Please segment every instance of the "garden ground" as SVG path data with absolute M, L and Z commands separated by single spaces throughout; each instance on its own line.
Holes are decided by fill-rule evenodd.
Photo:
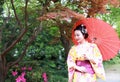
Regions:
M 105 66 L 106 77 L 106 81 L 104 81 L 100 79 L 98 79 L 98 82 L 120 82 L 120 64 L 115 64 L 113 65 Z

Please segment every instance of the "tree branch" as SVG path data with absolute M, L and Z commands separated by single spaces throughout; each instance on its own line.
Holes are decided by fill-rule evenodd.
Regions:
M 12 42 L 12 43 L 6 50 L 1 53 L 1 56 L 5 56 L 16 44 L 20 41 L 27 31 L 27 15 L 26 17 L 27 13 L 27 6 L 28 0 L 26 0 L 25 11 L 25 19 L 26 23 L 25 21 L 26 25 L 25 23 L 26 27 L 22 29 L 24 30 L 21 31 L 21 33 L 16 40 Z M 22 27 L 22 25 L 17 15 L 13 2 L 13 0 L 11 0 L 11 2 L 14 12 L 15 16 L 19 26 Z
M 8 68 L 16 64 L 21 61 L 24 56 L 26 53 L 26 51 L 28 47 L 35 39 L 39 32 L 40 33 L 42 31 L 42 27 L 38 27 L 38 28 L 34 30 L 33 34 L 28 41 L 25 46 L 23 51 L 17 60 L 13 62 L 10 62 L 7 64 Z
M 12 0 L 11 1 L 11 2 L 13 9 L 15 16 L 15 17 L 17 21 L 19 26 L 22 27 L 23 27 L 17 15 L 14 5 L 14 1 Z
M 27 11 L 28 1 L 29 0 L 24 0 L 26 1 L 25 4 L 25 27 L 27 28 L 28 15 Z
M 16 40 L 12 42 L 12 43 L 6 50 L 1 53 L 2 56 L 4 56 L 17 44 L 21 39 L 27 31 L 26 29 L 23 29 L 22 33 L 20 34 Z

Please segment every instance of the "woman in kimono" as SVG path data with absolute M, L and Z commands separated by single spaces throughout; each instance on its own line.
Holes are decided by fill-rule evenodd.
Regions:
M 73 30 L 74 34 L 72 35 L 74 35 L 74 39 L 76 42 L 76 44 L 72 46 L 70 50 L 67 58 L 68 72 L 68 82 L 96 82 L 96 78 L 98 77 L 104 80 L 105 80 L 105 73 L 104 68 L 102 63 L 103 59 L 102 61 L 102 56 L 96 44 L 92 43 L 90 43 L 86 40 L 88 36 L 88 34 L 86 28 L 83 24 L 82 24 L 78 26 L 74 29 Z

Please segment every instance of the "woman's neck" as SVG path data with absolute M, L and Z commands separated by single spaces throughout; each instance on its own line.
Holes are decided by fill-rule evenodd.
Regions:
M 88 41 L 84 40 L 79 43 L 77 44 L 79 45 L 84 44 Z

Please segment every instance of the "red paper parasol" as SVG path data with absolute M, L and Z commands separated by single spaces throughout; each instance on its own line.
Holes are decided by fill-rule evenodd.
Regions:
M 87 29 L 89 35 L 88 37 L 88 41 L 90 42 L 94 42 L 99 48 L 101 52 L 103 59 L 104 60 L 108 60 L 112 58 L 117 55 L 118 51 L 120 48 L 120 41 L 116 32 L 112 27 L 112 26 L 105 22 L 99 19 L 93 18 L 85 18 L 87 19 L 80 20 L 75 23 L 73 27 L 73 29 L 77 27 L 76 26 L 80 25 L 81 24 L 85 25 Z M 74 43 L 76 44 L 75 40 L 74 39 L 74 32 L 72 29 L 72 38 Z

